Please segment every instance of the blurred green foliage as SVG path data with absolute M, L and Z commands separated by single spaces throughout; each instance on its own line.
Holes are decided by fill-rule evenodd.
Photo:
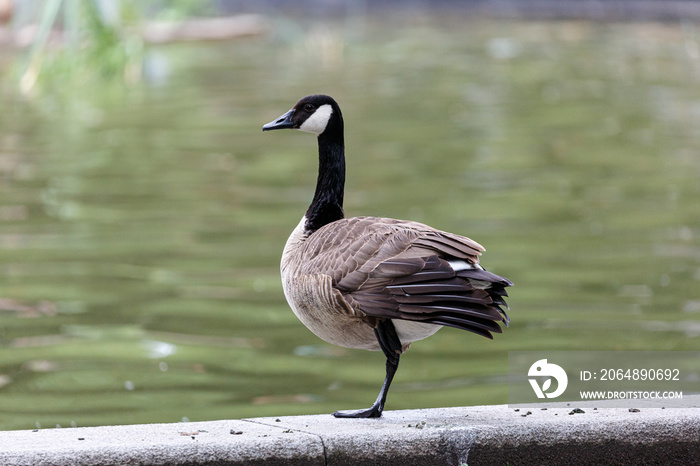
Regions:
M 20 73 L 20 88 L 23 93 L 80 93 L 85 91 L 85 86 L 119 84 L 133 84 L 141 80 L 144 55 L 144 43 L 140 34 L 146 20 L 182 20 L 192 16 L 211 14 L 212 8 L 211 3 L 188 0 L 165 1 L 155 0 L 48 0 L 32 12 L 38 28 Z M 53 31 L 60 33 L 52 38 Z

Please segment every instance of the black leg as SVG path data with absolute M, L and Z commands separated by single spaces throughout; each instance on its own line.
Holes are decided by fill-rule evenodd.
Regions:
M 386 357 L 386 376 L 380 392 L 374 404 L 368 409 L 352 411 L 338 411 L 332 414 L 338 418 L 377 418 L 381 416 L 384 406 L 390 385 L 397 370 L 402 346 L 398 336 L 391 320 L 384 320 L 379 322 L 374 331 L 380 346 Z

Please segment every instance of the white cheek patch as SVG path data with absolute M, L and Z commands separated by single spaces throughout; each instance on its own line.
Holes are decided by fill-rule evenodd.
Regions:
M 324 104 L 317 109 L 299 128 L 299 130 L 312 133 L 319 135 L 324 132 L 332 113 L 332 108 L 330 104 Z

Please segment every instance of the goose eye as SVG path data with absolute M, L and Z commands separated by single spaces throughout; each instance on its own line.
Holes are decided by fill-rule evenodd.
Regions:
M 308 112 L 312 112 L 315 108 L 314 105 L 310 104 L 306 104 L 304 107 L 304 110 Z

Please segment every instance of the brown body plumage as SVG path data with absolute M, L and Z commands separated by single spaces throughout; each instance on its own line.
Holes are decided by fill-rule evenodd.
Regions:
M 344 347 L 376 350 L 380 348 L 373 331 L 378 319 L 392 319 L 405 351 L 411 343 L 434 334 L 443 325 L 461 328 L 491 338 L 490 332 L 500 333 L 501 329 L 496 322 L 505 319 L 497 305 L 504 304 L 499 294 L 508 283 L 503 279 L 478 268 L 478 257 L 484 249 L 481 245 L 468 238 L 437 230 L 416 222 L 374 217 L 356 217 L 331 222 L 312 234 L 305 234 L 302 222 L 290 237 L 284 249 L 281 268 L 283 285 L 287 299 L 298 318 L 315 334 L 326 341 Z M 455 271 L 448 261 L 462 260 L 474 268 Z M 496 280 L 496 289 L 482 290 L 484 280 Z

